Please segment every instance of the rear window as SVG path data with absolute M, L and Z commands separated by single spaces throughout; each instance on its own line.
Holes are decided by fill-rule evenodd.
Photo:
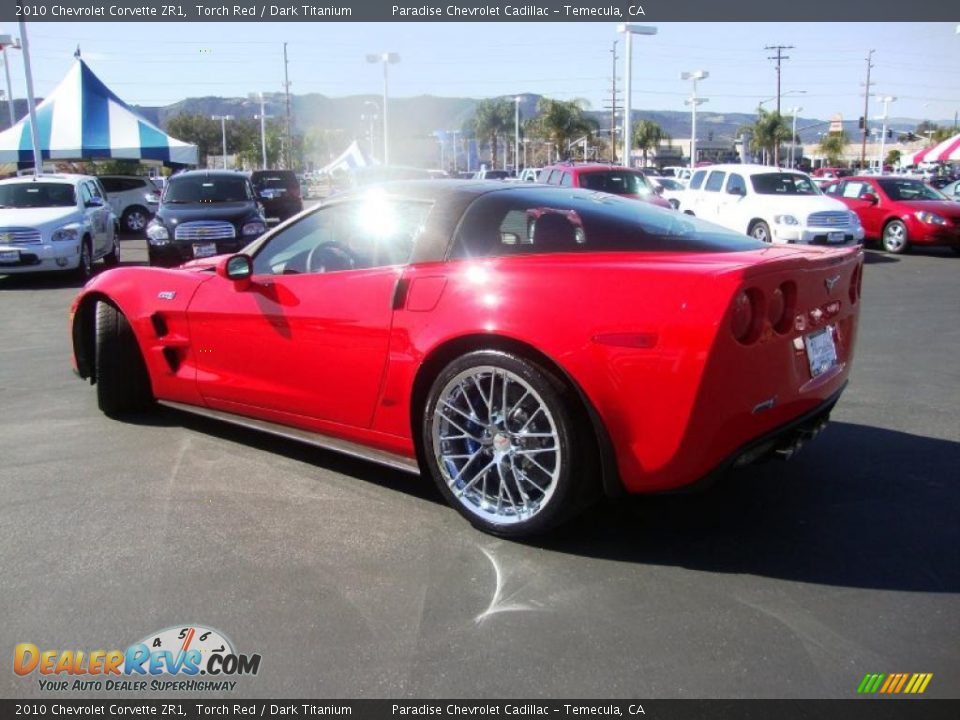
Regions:
M 294 172 L 254 172 L 250 178 L 255 188 L 260 189 L 289 189 L 298 187 L 299 183 Z
M 640 173 L 623 170 L 612 170 L 608 171 L 580 172 L 580 187 L 592 190 L 621 195 L 625 194 L 640 195 L 648 195 L 653 192 L 649 181 Z
M 820 191 L 813 181 L 805 175 L 790 173 L 781 173 L 771 172 L 751 176 L 750 180 L 755 192 L 759 194 L 774 195 L 820 195 Z
M 464 215 L 450 254 L 452 258 L 463 258 L 558 253 L 662 251 L 700 251 L 726 252 L 759 249 L 767 246 L 763 243 L 693 217 L 629 199 L 583 190 L 526 190 L 488 193 L 473 202 Z

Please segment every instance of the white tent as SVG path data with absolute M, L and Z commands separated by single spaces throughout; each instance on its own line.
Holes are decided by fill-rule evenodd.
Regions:
M 137 114 L 116 95 L 78 58 L 59 85 L 36 109 L 40 149 L 44 160 L 76 160 L 127 159 L 171 165 L 196 165 L 198 160 L 197 147 L 171 137 Z M 29 115 L 0 134 L 0 163 L 13 163 L 32 166 L 34 161 Z

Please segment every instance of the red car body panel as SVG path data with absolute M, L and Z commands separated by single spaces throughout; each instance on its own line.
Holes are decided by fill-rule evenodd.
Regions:
M 847 381 L 856 335 L 862 252 L 858 249 L 779 246 L 745 252 L 625 252 L 538 255 L 430 262 L 360 271 L 303 275 L 254 277 L 245 288 L 211 271 L 218 258 L 194 262 L 177 270 L 122 268 L 99 274 L 76 298 L 74 314 L 88 301 L 107 298 L 127 316 L 146 359 L 155 397 L 225 411 L 343 438 L 408 457 L 415 457 L 413 390 L 426 361 L 447 344 L 467 338 L 502 338 L 534 348 L 556 364 L 588 401 L 610 439 L 623 488 L 632 492 L 668 490 L 694 482 L 747 444 L 835 398 Z M 793 284 L 787 328 L 777 331 L 764 319 L 753 342 L 741 345 L 729 329 L 734 297 L 746 286 L 769 298 L 783 284 Z M 834 329 L 839 364 L 812 379 L 802 336 L 829 323 Z M 86 368 L 75 330 L 75 366 Z
M 884 227 L 891 219 L 900 219 L 906 226 L 910 244 L 933 246 L 941 245 L 948 246 L 960 246 L 960 204 L 948 200 L 938 201 L 892 200 L 873 177 L 855 176 L 831 183 L 828 187 L 837 187 L 843 182 L 862 182 L 868 184 L 879 201 L 875 203 L 857 198 L 847 198 L 836 192 L 830 196 L 841 201 L 859 217 L 867 238 L 876 239 L 881 237 Z M 947 219 L 949 225 L 941 225 L 923 222 L 915 214 L 922 211 L 934 213 Z

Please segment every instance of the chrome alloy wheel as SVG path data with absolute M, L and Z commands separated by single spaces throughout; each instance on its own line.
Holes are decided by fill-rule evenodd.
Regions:
M 885 250 L 892 253 L 899 253 L 904 249 L 907 243 L 907 233 L 906 226 L 901 222 L 896 220 L 891 222 L 884 228 L 883 233 L 882 243 Z
M 560 439 L 555 420 L 543 399 L 530 384 L 514 373 L 499 367 L 483 365 L 470 368 L 453 377 L 443 388 L 438 398 L 432 419 L 432 446 L 435 460 L 450 491 L 463 508 L 487 522 L 504 525 L 528 521 L 548 504 L 556 489 L 562 466 Z

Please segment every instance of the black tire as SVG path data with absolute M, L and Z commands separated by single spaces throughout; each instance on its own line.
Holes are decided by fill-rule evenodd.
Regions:
M 898 219 L 893 219 L 886 223 L 883 228 L 880 241 L 881 246 L 884 251 L 891 254 L 902 254 L 906 252 L 909 246 L 909 236 L 905 223 Z
M 749 234 L 755 239 L 768 243 L 772 243 L 772 238 L 769 226 L 765 221 L 757 221 L 750 227 Z
M 149 378 L 140 348 L 125 316 L 114 306 L 106 302 L 99 302 L 97 306 L 95 332 L 95 375 L 98 406 L 106 415 L 113 417 L 149 408 L 153 400 Z
M 113 242 L 113 247 L 109 253 L 103 257 L 103 262 L 106 267 L 114 267 L 120 264 L 120 254 L 119 235 L 115 230 Z
M 146 228 L 151 216 L 150 212 L 146 208 L 139 206 L 130 206 L 124 210 L 121 219 L 121 224 L 125 232 L 138 236 L 142 236 L 145 232 Z
M 93 273 L 92 246 L 89 237 L 84 237 L 81 242 L 80 251 L 80 258 L 78 266 L 73 272 L 78 280 L 85 282 L 91 278 Z
M 484 350 L 466 354 L 450 362 L 432 382 L 423 416 L 419 451 L 445 500 L 479 530 L 502 537 L 519 538 L 535 536 L 550 531 L 579 512 L 600 495 L 598 451 L 577 394 L 551 372 L 526 358 L 500 351 Z M 458 439 L 440 439 L 445 431 L 459 432 L 448 421 L 466 422 L 439 400 L 459 398 L 471 406 L 479 403 L 477 392 L 472 403 L 463 388 L 471 388 L 467 379 L 475 372 L 483 385 L 483 372 L 492 376 L 490 396 L 496 406 L 496 396 L 503 394 L 502 407 L 510 408 L 508 413 L 487 409 L 487 419 L 481 419 L 483 407 L 477 413 L 478 422 Z M 517 511 L 515 497 L 523 508 L 530 508 L 528 518 L 504 505 L 501 514 L 499 501 L 494 509 L 487 484 L 493 484 Z M 531 453 L 547 466 L 555 478 L 530 464 Z M 521 436 L 526 428 L 551 436 L 542 440 Z M 472 456 L 457 468 L 453 459 L 463 453 Z M 524 407 L 516 398 L 529 389 L 525 396 L 530 406 Z M 530 412 L 531 420 L 524 412 L 542 405 L 546 412 Z M 503 420 L 489 422 L 490 414 Z M 504 389 L 503 378 L 509 379 L 508 389 Z M 461 490 L 459 498 L 450 485 Z M 446 452 L 446 461 L 437 456 Z

